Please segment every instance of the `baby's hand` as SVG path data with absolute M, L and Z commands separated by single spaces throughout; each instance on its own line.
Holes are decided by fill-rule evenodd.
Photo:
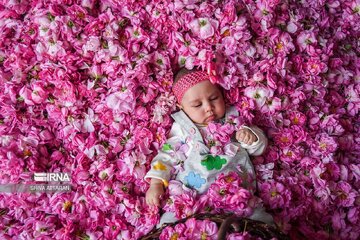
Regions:
M 153 183 L 153 181 L 150 185 L 150 186 L 146 193 L 146 202 L 149 206 L 150 205 L 160 206 L 160 199 L 163 195 L 164 194 L 164 190 L 163 183 L 161 182 L 157 182 Z
M 251 130 L 245 128 L 238 130 L 236 133 L 236 138 L 238 142 L 244 143 L 248 145 L 250 145 L 258 140 L 256 135 L 251 131 Z

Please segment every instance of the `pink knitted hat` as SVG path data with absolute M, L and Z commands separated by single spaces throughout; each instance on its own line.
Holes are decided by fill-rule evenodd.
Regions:
M 209 80 L 209 76 L 206 72 L 202 71 L 196 71 L 187 74 L 181 77 L 173 86 L 172 90 L 174 94 L 177 99 L 178 103 L 181 103 L 183 96 L 188 89 L 201 82 L 207 80 Z

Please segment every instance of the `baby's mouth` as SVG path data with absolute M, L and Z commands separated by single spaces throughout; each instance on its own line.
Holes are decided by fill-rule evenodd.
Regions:
M 214 120 L 215 120 L 215 115 L 214 114 L 210 116 L 205 119 L 206 122 L 210 122 Z

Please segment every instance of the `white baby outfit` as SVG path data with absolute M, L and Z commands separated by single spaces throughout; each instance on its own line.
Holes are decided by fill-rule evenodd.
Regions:
M 162 180 L 166 187 L 174 175 L 175 179 L 183 183 L 186 187 L 194 189 L 200 194 L 206 192 L 219 174 L 234 171 L 240 175 L 246 188 L 251 189 L 255 186 L 255 174 L 254 169 L 248 154 L 256 156 L 262 154 L 267 145 L 267 140 L 264 134 L 259 128 L 242 126 L 242 128 L 248 128 L 256 135 L 258 140 L 250 145 L 239 143 L 234 139 L 223 148 L 228 150 L 225 155 L 218 155 L 214 156 L 209 153 L 210 149 L 205 144 L 200 131 L 202 127 L 197 127 L 183 111 L 179 111 L 171 115 L 175 121 L 172 126 L 168 139 L 151 163 L 151 168 L 144 178 L 148 181 L 152 178 Z M 230 121 L 230 116 L 238 116 L 238 112 L 233 106 L 226 110 L 225 118 L 221 121 L 226 122 Z M 175 221 L 176 219 L 170 221 L 164 219 L 164 215 L 159 223 Z

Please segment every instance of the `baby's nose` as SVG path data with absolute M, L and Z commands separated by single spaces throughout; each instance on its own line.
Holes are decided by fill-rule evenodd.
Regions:
M 205 107 L 205 108 L 207 112 L 213 109 L 213 106 L 210 102 L 206 104 Z

